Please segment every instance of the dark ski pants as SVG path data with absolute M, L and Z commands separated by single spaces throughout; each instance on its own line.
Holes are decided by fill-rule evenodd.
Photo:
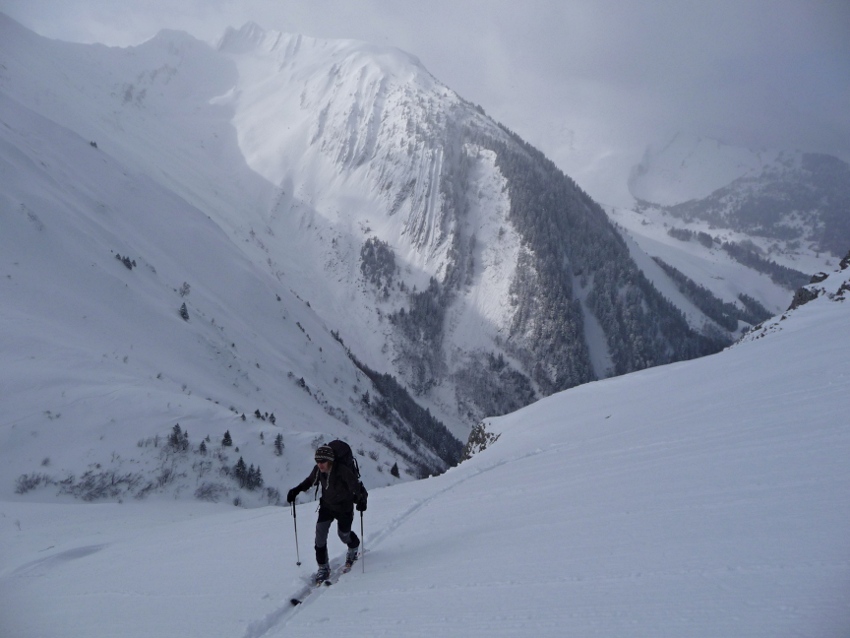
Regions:
M 339 538 L 348 548 L 353 549 L 360 546 L 360 539 L 351 528 L 354 516 L 353 510 L 348 512 L 339 512 L 328 509 L 324 506 L 320 506 L 316 526 L 315 544 L 316 558 L 318 565 L 324 565 L 328 563 L 327 541 L 332 521 L 337 519 L 337 530 Z

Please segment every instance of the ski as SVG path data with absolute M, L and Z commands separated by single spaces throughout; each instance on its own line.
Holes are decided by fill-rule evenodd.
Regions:
M 302 604 L 305 598 L 310 594 L 313 589 L 315 589 L 315 585 L 311 583 L 302 588 L 295 596 L 290 599 L 290 603 L 294 606 Z
M 322 587 L 322 585 L 329 586 L 332 584 L 330 580 L 320 581 L 321 582 L 312 583 L 303 588 L 295 596 L 290 599 L 290 603 L 294 606 L 301 605 L 304 601 L 313 591 Z
M 334 584 L 343 573 L 347 573 L 350 569 L 346 570 L 345 565 L 336 572 L 332 571 L 328 578 L 321 580 L 315 580 L 315 576 L 312 582 L 300 590 L 295 596 L 290 599 L 290 603 L 294 606 L 301 605 L 313 590 L 320 589 L 323 585 L 329 587 Z

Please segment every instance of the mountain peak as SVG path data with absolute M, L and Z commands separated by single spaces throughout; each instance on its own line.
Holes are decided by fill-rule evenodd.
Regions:
M 278 40 L 281 34 L 277 32 L 269 32 L 253 21 L 249 21 L 238 30 L 232 27 L 228 27 L 219 42 L 217 48 L 220 51 L 228 53 L 246 53 L 255 50 L 260 47 L 271 38 L 273 43 Z

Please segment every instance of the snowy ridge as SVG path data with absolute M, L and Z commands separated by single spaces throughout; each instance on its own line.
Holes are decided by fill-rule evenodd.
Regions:
M 798 290 L 788 310 L 780 315 L 757 326 L 740 340 L 740 344 L 757 340 L 781 331 L 789 324 L 794 324 L 796 320 L 788 322 L 789 318 L 808 313 L 812 308 L 805 308 L 809 304 L 821 305 L 830 303 L 844 305 L 848 300 L 848 293 L 850 289 L 850 253 L 839 263 L 839 269 L 829 274 L 821 272 L 814 275 L 810 284 Z
M 517 408 L 541 395 L 619 371 L 717 349 L 697 314 L 691 318 L 691 331 L 642 279 L 600 209 L 544 158 L 431 76 L 416 59 L 396 50 L 350 41 L 329 41 L 265 31 L 254 23 L 226 33 L 216 50 L 184 34 L 165 31 L 140 46 L 121 50 L 47 44 L 7 20 L 9 51 L 3 76 L 6 89 L 22 106 L 91 142 L 131 173 L 170 192 L 216 224 L 252 266 L 309 306 L 318 321 L 371 370 L 392 374 L 461 440 L 481 417 Z M 641 318 L 647 341 L 626 338 L 625 318 L 651 305 L 659 309 Z M 604 289 L 634 286 L 633 294 L 610 298 Z M 597 258 L 609 254 L 616 265 L 612 270 Z
M 241 147 L 249 165 L 271 182 L 295 193 L 300 201 L 309 202 L 327 221 L 354 225 L 371 210 L 374 217 L 372 198 L 379 197 L 398 221 L 388 220 L 390 227 L 381 229 L 382 236 L 403 238 L 407 245 L 398 247 L 403 255 L 416 259 L 418 268 L 427 261 L 445 259 L 446 221 L 441 219 L 440 182 L 443 172 L 442 135 L 429 113 L 448 110 L 460 100 L 409 57 L 392 50 L 391 54 L 356 42 L 340 41 L 331 43 L 294 35 L 279 35 L 270 51 L 262 47 L 236 59 L 241 73 L 235 101 L 235 122 Z M 413 141 L 400 146 L 404 130 L 416 129 Z M 328 201 L 330 182 L 339 194 Z M 305 87 L 294 95 L 292 86 Z
M 441 280 L 459 259 L 475 260 L 477 266 L 467 294 L 456 298 L 446 328 L 447 360 L 451 368 L 467 361 L 469 351 L 492 348 L 495 337 L 508 327 L 515 311 L 505 300 L 516 262 L 518 238 L 508 219 L 509 201 L 492 153 L 473 146 L 454 148 L 452 128 L 469 119 L 501 137 L 503 133 L 429 74 L 416 59 L 404 53 L 349 41 L 328 42 L 296 35 L 268 35 L 262 45 L 233 57 L 240 71 L 240 82 L 232 98 L 240 147 L 249 165 L 280 189 L 268 225 L 279 253 L 299 249 L 286 243 L 290 237 L 309 244 L 319 258 L 314 266 L 298 271 L 309 290 L 311 304 L 326 315 L 345 313 L 356 320 L 338 328 L 347 342 L 361 343 L 357 354 L 379 369 L 386 364 L 374 354 L 390 349 L 390 359 L 402 359 L 383 317 L 405 307 L 407 295 L 391 288 L 377 301 L 373 295 L 351 295 L 350 290 L 363 289 L 359 250 L 365 239 L 385 241 L 397 260 L 396 286 L 409 290 L 427 290 L 431 277 Z M 476 198 L 449 202 L 452 175 L 461 172 L 477 181 Z M 449 385 L 433 397 L 432 409 L 451 416 L 454 390 Z M 291 86 L 304 87 L 296 94 Z M 327 279 L 339 284 L 329 288 Z

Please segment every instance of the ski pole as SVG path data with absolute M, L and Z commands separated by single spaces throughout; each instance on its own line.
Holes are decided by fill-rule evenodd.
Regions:
M 296 511 L 295 502 L 292 502 L 291 507 L 294 525 L 295 538 L 296 550 L 296 554 L 297 560 L 296 565 L 299 566 L 301 565 L 300 556 L 298 545 L 297 524 L 297 516 Z
M 361 527 L 361 553 L 362 573 L 365 573 L 365 543 L 363 518 L 363 511 L 360 511 Z

